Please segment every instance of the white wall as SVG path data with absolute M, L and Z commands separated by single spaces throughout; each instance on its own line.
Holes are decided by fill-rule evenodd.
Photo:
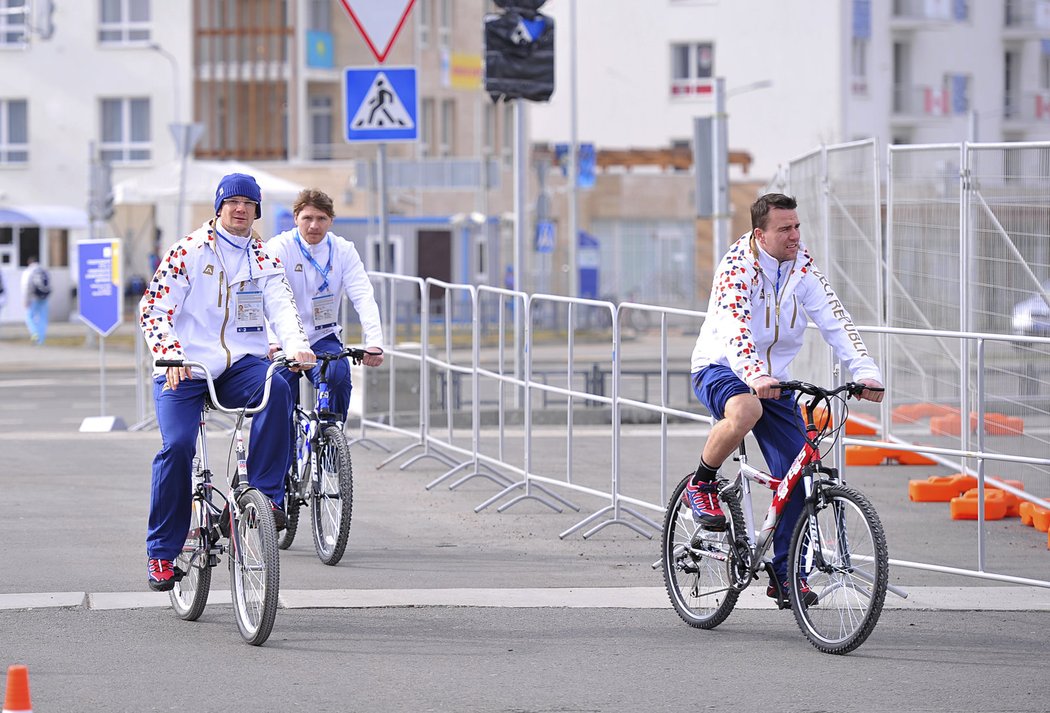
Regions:
M 844 80 L 842 27 L 848 4 L 835 0 L 721 0 L 717 2 L 689 2 L 685 0 L 549 0 L 541 9 L 556 20 L 556 91 L 549 104 L 530 104 L 530 127 L 533 141 L 568 142 L 570 128 L 570 2 L 576 2 L 577 30 L 578 137 L 581 142 L 593 142 L 600 148 L 663 147 L 678 139 L 691 140 L 693 117 L 712 114 L 712 101 L 670 99 L 671 43 L 715 41 L 715 73 L 725 77 L 728 90 L 769 79 L 773 86 L 729 97 L 729 147 L 753 153 L 752 177 L 769 178 L 780 165 L 822 143 L 843 140 L 840 88 Z

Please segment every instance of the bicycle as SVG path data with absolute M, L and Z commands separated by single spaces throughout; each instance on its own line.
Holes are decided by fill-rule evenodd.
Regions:
M 231 597 L 239 632 L 250 645 L 261 645 L 269 637 L 275 620 L 279 589 L 279 559 L 275 526 L 271 503 L 268 497 L 248 484 L 243 427 L 244 417 L 260 412 L 268 403 L 273 372 L 284 362 L 274 361 L 268 369 L 260 403 L 256 407 L 226 408 L 219 403 L 212 376 L 206 365 L 195 360 L 156 360 L 157 367 L 196 367 L 202 371 L 209 389 L 200 416 L 196 456 L 193 461 L 192 480 L 193 493 L 191 522 L 185 543 L 174 564 L 175 584 L 168 596 L 177 616 L 186 621 L 196 621 L 205 609 L 210 591 L 213 568 L 217 566 L 221 555 L 227 554 L 231 580 Z M 237 416 L 234 438 L 237 465 L 229 479 L 229 491 L 225 494 L 215 487 L 208 461 L 207 442 L 207 414 L 211 410 Z M 230 522 L 225 535 L 219 525 L 225 511 Z
M 281 550 L 289 548 L 296 536 L 301 505 L 310 505 L 313 537 L 316 554 L 325 565 L 335 566 L 341 559 L 345 551 L 351 523 L 353 489 L 352 464 L 349 449 L 338 415 L 330 410 L 327 370 L 331 362 L 347 357 L 359 365 L 367 352 L 363 349 L 345 348 L 337 353 L 316 355 L 320 377 L 313 407 L 308 408 L 297 402 L 293 415 L 293 455 L 291 467 L 285 481 L 286 527 L 278 536 L 278 544 Z
M 739 473 L 732 482 L 719 478 L 719 497 L 727 522 L 721 532 L 703 528 L 694 523 L 689 505 L 682 496 L 691 475 L 685 477 L 673 492 L 664 519 L 662 537 L 662 564 L 665 586 L 674 609 L 687 625 L 710 630 L 724 621 L 732 611 L 741 592 L 765 570 L 776 589 L 778 608 L 791 608 L 801 631 L 820 652 L 846 654 L 866 641 L 880 617 L 888 584 L 888 551 L 883 528 L 873 505 L 865 495 L 843 483 L 836 469 L 822 465 L 821 441 L 837 439 L 841 426 L 831 426 L 831 402 L 859 396 L 866 386 L 851 382 L 830 390 L 799 381 L 780 382 L 782 390 L 812 397 L 804 404 L 806 442 L 782 481 L 748 464 L 743 442 L 738 450 Z M 772 534 L 792 490 L 800 485 L 805 489 L 805 506 L 794 529 L 788 555 L 790 590 L 787 598 L 766 556 L 772 545 Z M 776 491 L 759 531 L 755 531 L 750 488 L 751 481 Z M 805 606 L 803 582 L 816 596 L 816 603 Z M 825 408 L 820 429 L 814 423 L 814 411 L 819 404 Z

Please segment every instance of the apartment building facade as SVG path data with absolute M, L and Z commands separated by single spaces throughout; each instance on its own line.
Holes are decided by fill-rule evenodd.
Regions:
M 892 0 L 781 0 L 548 0 L 541 10 L 556 22 L 556 90 L 549 103 L 525 105 L 525 289 L 564 292 L 569 285 L 569 200 L 577 198 L 577 221 L 600 275 L 593 296 L 694 306 L 701 303 L 710 260 L 710 223 L 696 220 L 692 167 L 667 157 L 691 146 L 693 119 L 713 113 L 712 79 L 726 78 L 730 148 L 742 150 L 748 159 L 731 164 L 734 235 L 747 229 L 746 205 L 783 164 L 819 145 L 876 136 L 881 143 L 1045 140 L 1050 122 L 1050 0 Z M 380 266 L 375 143 L 347 143 L 343 68 L 379 66 L 342 0 L 0 0 L 0 241 L 0 267 L 9 285 L 33 253 L 58 270 L 58 295 L 70 293 L 76 240 L 95 234 L 124 240 L 126 277 L 147 276 L 155 256 L 182 233 L 211 216 L 213 184 L 234 159 L 258 175 L 264 187 L 263 234 L 289 226 L 291 200 L 299 186 L 321 187 L 336 200 L 337 230 L 355 241 L 373 270 Z M 417 68 L 419 140 L 385 145 L 390 266 L 393 272 L 501 286 L 512 260 L 514 105 L 493 103 L 482 88 L 483 16 L 500 11 L 491 0 L 401 0 L 409 12 L 382 66 Z M 599 155 L 594 178 L 574 192 L 554 149 L 569 141 L 573 110 L 577 118 L 577 139 Z M 92 159 L 109 164 L 116 206 L 109 220 L 92 220 L 91 199 Z M 55 317 L 72 310 L 72 299 L 55 298 Z M 554 240 L 537 240 L 539 222 Z M 0 320 L 20 319 L 10 305 Z M 575 54 L 576 94 L 569 71 Z

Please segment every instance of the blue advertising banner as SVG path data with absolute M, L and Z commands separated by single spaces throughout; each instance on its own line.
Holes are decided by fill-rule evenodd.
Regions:
M 102 336 L 107 336 L 122 322 L 123 296 L 121 273 L 121 244 L 119 240 L 85 240 L 78 242 L 78 309 L 82 320 L 97 331 Z

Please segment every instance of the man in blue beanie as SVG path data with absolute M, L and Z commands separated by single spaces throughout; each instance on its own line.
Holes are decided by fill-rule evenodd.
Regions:
M 234 172 L 221 179 L 215 192 L 215 218 L 175 243 L 161 262 L 140 303 L 140 326 L 154 359 L 180 359 L 204 362 L 213 376 L 219 401 L 225 406 L 242 407 L 259 402 L 267 368 L 267 322 L 279 336 L 288 353 L 304 365 L 315 362 L 280 261 L 268 255 L 251 225 L 261 214 L 261 191 L 253 176 Z M 168 591 L 175 585 L 173 561 L 182 548 L 191 522 L 191 473 L 199 416 L 207 391 L 206 381 L 188 367 L 157 368 L 154 372 L 155 411 L 163 445 L 153 461 L 150 511 L 147 536 L 148 584 L 154 591 Z M 283 481 L 290 464 L 291 448 L 288 416 L 291 406 L 291 390 L 284 379 L 273 379 L 268 406 L 252 419 L 249 454 L 247 463 L 249 483 L 272 499 L 277 529 L 284 528 Z

